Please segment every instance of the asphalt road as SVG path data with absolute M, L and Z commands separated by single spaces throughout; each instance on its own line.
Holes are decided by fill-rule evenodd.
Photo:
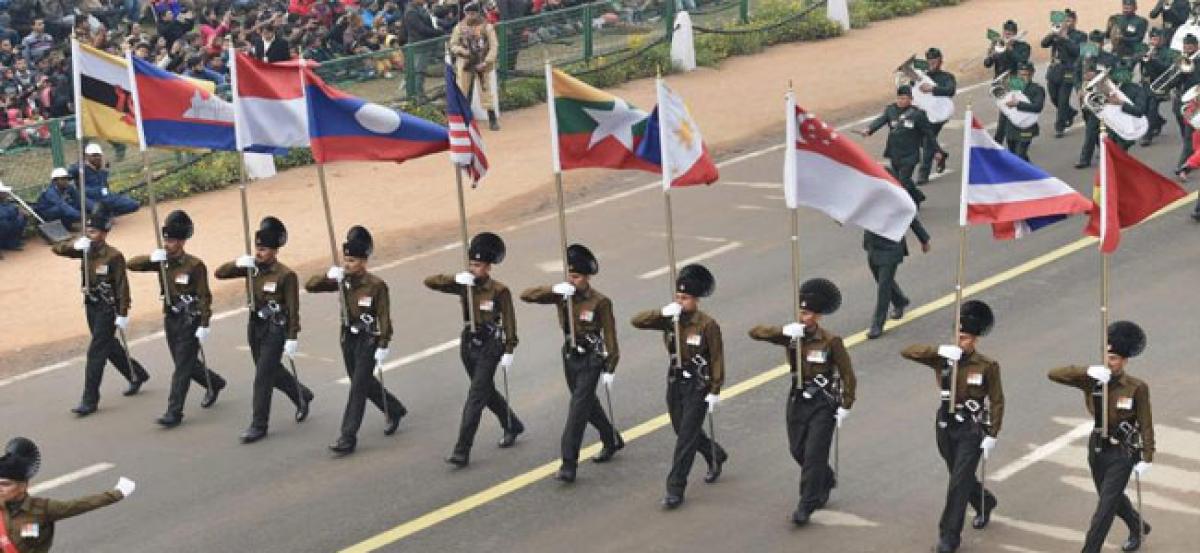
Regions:
M 252 370 L 245 344 L 245 313 L 215 321 L 207 358 L 231 383 L 214 409 L 201 410 L 193 389 L 183 426 L 167 431 L 152 423 L 164 408 L 171 364 L 162 340 L 137 341 L 132 350 L 154 376 L 140 397 L 121 398 L 122 379 L 108 371 L 99 413 L 81 421 L 67 413 L 78 397 L 83 365 L 78 359 L 32 378 L 0 383 L 0 436 L 25 435 L 40 443 L 45 459 L 39 479 L 49 497 L 70 497 L 109 488 L 120 474 L 135 478 L 140 488 L 128 501 L 59 525 L 57 551 L 364 551 L 373 546 L 386 551 L 775 551 L 807 547 L 831 551 L 926 551 L 933 542 L 947 477 L 932 438 L 937 391 L 928 369 L 902 360 L 897 351 L 912 342 L 939 343 L 950 339 L 961 124 L 953 123 L 941 137 L 952 153 L 951 172 L 929 184 L 921 218 L 934 236 L 932 253 L 915 253 L 902 265 L 899 278 L 915 309 L 880 340 L 863 340 L 875 296 L 858 229 L 839 226 L 814 211 L 802 211 L 802 275 L 832 277 L 844 291 L 845 303 L 824 325 L 847 337 L 860 383 L 859 399 L 840 439 L 840 483 L 829 505 L 807 529 L 791 527 L 799 470 L 786 451 L 781 349 L 751 341 L 745 334 L 752 325 L 790 320 L 788 222 L 780 188 L 782 131 L 723 163 L 720 184 L 673 192 L 679 258 L 701 257 L 717 276 L 717 293 L 702 306 L 720 321 L 726 341 L 727 391 L 718 413 L 718 437 L 732 455 L 719 484 L 702 484 L 703 462 L 697 463 L 684 508 L 666 513 L 659 506 L 674 437 L 664 419 L 664 353 L 658 336 L 628 327 L 629 316 L 668 300 L 662 198 L 647 176 L 615 177 L 611 191 L 577 201 L 567 221 L 570 240 L 586 242 L 600 257 L 601 272 L 593 284 L 615 300 L 623 351 L 612 401 L 629 446 L 610 465 L 581 464 L 578 481 L 569 487 L 552 480 L 567 402 L 552 308 L 518 304 L 520 344 L 511 381 L 513 404 L 529 429 L 512 450 L 496 449 L 500 427 L 485 413 L 469 469 L 455 470 L 442 462 L 454 441 L 467 381 L 457 359 L 457 307 L 454 298 L 423 289 L 424 275 L 457 270 L 462 254 L 450 246 L 396 261 L 375 260 L 391 287 L 396 331 L 386 383 L 411 410 L 396 436 L 382 436 L 383 415 L 369 409 L 355 455 L 336 460 L 324 447 L 336 437 L 347 389 L 336 341 L 336 297 L 303 296 L 300 377 L 317 392 L 310 421 L 295 425 L 290 403 L 277 393 L 269 439 L 241 446 L 236 437 L 248 422 Z M 999 322 L 979 348 L 1002 363 L 1008 406 L 1004 429 L 988 470 L 1001 505 L 987 531 L 964 531 L 964 551 L 1076 551 L 1094 504 L 1081 431 L 1088 423 L 1080 394 L 1045 379 L 1051 366 L 1095 363 L 1099 344 L 1099 258 L 1094 243 L 1079 238 L 1084 219 L 1077 217 L 1015 242 L 993 242 L 988 228 L 970 229 L 967 291 L 993 305 Z M 1147 518 L 1155 527 L 1145 551 L 1193 552 L 1200 534 L 1200 416 L 1195 358 L 1186 351 L 1200 333 L 1192 305 L 1200 255 L 1188 204 L 1128 231 L 1112 261 L 1112 315 L 1142 323 L 1150 346 L 1130 367 L 1151 385 L 1160 452 L 1144 487 Z M 552 212 L 502 228 L 510 254 L 495 276 L 516 290 L 557 281 L 558 238 Z M 1092 173 L 1072 169 L 1083 134 L 1078 127 L 1062 140 L 1043 135 L 1034 144 L 1034 160 L 1087 194 Z M 1165 138 L 1135 154 L 1161 171 L 1170 171 L 1180 144 L 1172 125 Z M 986 123 L 996 116 L 984 89 L 977 87 L 958 101 L 973 101 Z M 867 141 L 869 151 L 882 152 L 883 133 Z M 1119 522 L 1109 537 L 1112 545 L 1126 537 Z

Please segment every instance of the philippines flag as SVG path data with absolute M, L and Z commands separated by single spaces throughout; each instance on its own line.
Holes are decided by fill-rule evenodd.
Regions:
M 646 121 L 645 136 L 635 151 L 638 157 L 658 167 L 663 176 L 664 191 L 669 188 L 712 183 L 719 179 L 718 169 L 712 160 L 695 121 L 691 116 L 682 98 L 667 87 L 664 81 L 660 78 L 656 80 L 657 105 Z
M 144 147 L 200 148 L 214 150 L 232 151 L 236 149 L 233 106 L 214 94 L 214 88 L 210 82 L 193 80 L 165 71 L 150 63 L 127 54 L 133 86 L 133 96 L 140 123 L 141 141 Z
M 448 61 L 445 65 L 446 97 L 446 112 L 449 129 L 449 140 L 451 161 L 464 169 L 471 178 L 472 186 L 477 186 L 488 171 L 488 162 L 481 137 L 470 102 L 464 95 L 457 83 L 454 68 Z
M 1063 181 L 1050 175 L 1040 168 L 1024 160 L 998 145 L 969 110 L 965 115 L 963 175 L 960 208 L 960 226 L 971 224 L 992 224 L 994 237 L 1001 240 L 1017 238 L 1061 220 L 1072 214 L 1085 213 L 1091 209 L 1092 203 Z
M 310 146 L 307 110 L 297 61 L 268 64 L 257 60 L 242 52 L 236 52 L 231 69 L 237 148 L 243 151 L 282 154 L 289 148 Z

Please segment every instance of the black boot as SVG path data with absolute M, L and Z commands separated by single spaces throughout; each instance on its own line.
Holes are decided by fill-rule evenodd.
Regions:
M 513 446 L 517 438 L 525 429 L 522 423 L 514 420 L 514 427 L 510 430 L 506 430 L 502 438 L 498 443 L 498 447 L 503 448 L 508 448 Z
M 173 428 L 180 425 L 183 417 L 179 414 L 168 413 L 158 418 L 155 422 L 165 428 Z
M 919 171 L 915 181 L 916 186 L 923 185 L 929 183 L 930 171 L 922 167 Z
M 616 437 L 616 442 L 611 445 L 606 445 L 602 448 L 601 452 L 592 458 L 593 463 L 604 463 L 610 461 L 621 448 L 622 450 L 625 445 L 622 437 L 618 434 Z
M 460 468 L 465 467 L 469 464 L 469 454 L 456 452 L 445 459 L 447 463 Z
M 866 336 L 869 339 L 877 339 L 883 335 L 883 326 L 881 323 L 877 323 L 871 325 Z
M 488 110 L 487 113 L 488 114 L 489 128 L 492 131 L 500 131 L 500 126 L 498 122 L 497 116 L 494 110 Z
M 728 459 L 728 455 L 723 451 L 719 451 L 717 456 L 709 466 L 708 471 L 704 478 L 704 482 L 710 484 L 715 483 L 719 478 L 723 469 L 723 465 Z
M 797 526 L 804 526 L 809 523 L 812 512 L 805 508 L 801 502 L 792 515 L 792 522 Z
M 297 404 L 297 409 L 295 415 L 295 419 L 297 423 L 305 421 L 310 413 L 310 405 L 315 396 L 311 390 L 307 388 L 302 388 L 302 401 Z
M 982 511 L 977 513 L 972 522 L 972 527 L 977 530 L 985 528 L 988 524 L 990 520 L 990 515 L 998 503 L 997 499 L 991 493 L 987 493 L 984 498 Z
M 1121 550 L 1125 552 L 1130 552 L 1139 550 L 1143 540 L 1143 535 L 1139 534 L 1139 530 L 1135 528 L 1132 529 L 1128 538 L 1122 545 Z M 1144 535 L 1149 535 L 1151 531 L 1151 527 L 1150 524 L 1143 521 L 1144 531 Z
M 248 428 L 240 434 L 240 439 L 243 444 L 253 443 L 266 437 L 267 433 L 266 429 L 258 428 L 253 426 Z
M 385 427 L 384 434 L 389 437 L 395 433 L 402 418 L 406 415 L 406 410 L 405 412 L 395 413 L 391 414 Z
M 958 549 L 959 545 L 958 540 L 943 536 L 939 540 L 934 549 L 935 553 L 955 553 Z
M 96 412 L 98 407 L 95 405 L 90 405 L 82 403 L 70 411 L 75 414 L 80 418 L 85 417 Z
M 576 478 L 576 465 L 570 464 L 564 462 L 560 467 L 560 468 L 555 476 L 555 479 L 565 483 L 573 483 Z
M 214 384 L 214 386 L 206 391 L 206 393 L 200 404 L 201 408 L 210 408 L 217 400 L 220 393 L 223 389 L 225 385 L 224 384 L 218 385 Z
M 340 455 L 347 455 L 353 452 L 356 447 L 356 440 L 353 438 L 343 436 L 329 446 L 330 450 Z
M 684 499 L 683 494 L 668 493 L 664 498 L 662 502 L 665 509 L 674 509 L 678 507 L 683 503 Z
M 133 379 L 129 381 L 128 388 L 122 393 L 125 397 L 136 395 L 140 390 L 143 384 L 149 380 L 149 375 L 145 374 L 140 376 L 135 373 Z

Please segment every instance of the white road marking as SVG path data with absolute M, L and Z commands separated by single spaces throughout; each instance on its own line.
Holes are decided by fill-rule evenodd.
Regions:
M 1010 518 L 1006 516 L 994 513 L 990 516 L 992 521 L 998 523 L 1031 533 L 1055 539 L 1078 544 L 1083 542 L 1085 538 L 1084 533 L 1074 529 L 1040 523 L 1031 522 Z
M 729 186 L 759 189 L 769 189 L 773 190 L 782 188 L 782 183 L 760 182 L 728 181 L 719 181 L 718 184 L 722 186 Z
M 944 178 L 955 173 L 956 171 L 952 169 L 948 169 L 940 174 L 935 172 L 930 175 L 928 180 L 931 182 Z
M 768 195 L 764 195 L 763 198 L 772 201 L 784 201 L 785 199 L 784 195 L 780 194 L 772 194 Z
M 443 343 L 435 345 L 386 363 L 382 367 L 382 371 L 386 372 L 396 368 L 423 360 L 456 347 L 460 344 L 460 339 L 456 338 Z M 350 384 L 350 380 L 347 376 L 336 381 L 340 384 L 346 385 Z
M 1195 516 L 1200 515 L 1200 510 L 1192 505 L 1175 500 L 1146 489 L 1147 485 L 1143 484 L 1142 496 L 1144 505 L 1159 510 L 1171 511 Z M 1095 495 L 1095 487 L 1091 477 L 1075 476 L 1064 476 L 1060 480 L 1069 486 Z M 1132 501 L 1136 501 L 1134 494 L 1133 481 L 1131 476 L 1129 487 L 1126 492 Z
M 765 211 L 775 209 L 764 206 L 744 204 L 738 204 L 734 206 L 736 209 L 747 210 Z
M 702 261 L 741 247 L 743 244 L 737 240 L 700 254 L 677 262 L 680 267 L 685 265 Z M 659 277 L 668 273 L 669 269 L 666 265 L 639 275 L 639 279 L 644 280 Z
M 1054 421 L 1063 424 L 1077 424 L 1071 430 L 1046 443 L 989 475 L 990 479 L 997 482 L 1003 481 L 1017 473 L 1040 461 L 1044 460 L 1069 445 L 1070 442 L 1088 435 L 1092 428 L 1092 423 L 1088 422 L 1078 423 L 1071 422 L 1079 419 L 1064 419 L 1056 417 Z
M 75 471 L 40 483 L 30 487 L 28 491 L 29 495 L 37 495 L 58 487 L 107 471 L 115 467 L 113 463 L 101 462 Z
M 1195 423 L 1200 424 L 1200 417 L 1189 417 L 1188 421 Z
M 1001 544 L 1000 546 L 1002 549 L 1016 553 L 1043 553 L 1041 551 L 1013 545 L 1007 544 Z
M 541 272 L 548 273 L 560 273 L 562 270 L 562 260 L 550 260 L 537 263 L 536 266 Z
M 869 520 L 854 514 L 831 510 L 820 509 L 813 513 L 811 519 L 813 523 L 829 526 L 860 527 L 877 527 L 881 525 L 874 521 Z

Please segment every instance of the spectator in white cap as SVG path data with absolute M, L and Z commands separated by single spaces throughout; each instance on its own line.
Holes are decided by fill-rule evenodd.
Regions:
M 84 179 L 86 195 L 89 201 L 100 203 L 114 217 L 134 212 L 139 208 L 138 202 L 125 194 L 112 193 L 109 189 L 109 172 L 105 163 L 103 150 L 99 144 L 91 143 L 85 147 Z M 74 164 L 68 171 L 71 178 L 77 180 L 79 176 L 79 164 Z
M 52 181 L 39 196 L 33 207 L 35 212 L 46 221 L 61 221 L 64 227 L 71 229 L 73 225 L 81 224 L 79 196 L 77 188 L 73 185 L 71 176 L 65 168 L 55 168 L 50 175 Z M 87 209 L 90 213 L 94 207 L 94 202 L 88 200 Z

